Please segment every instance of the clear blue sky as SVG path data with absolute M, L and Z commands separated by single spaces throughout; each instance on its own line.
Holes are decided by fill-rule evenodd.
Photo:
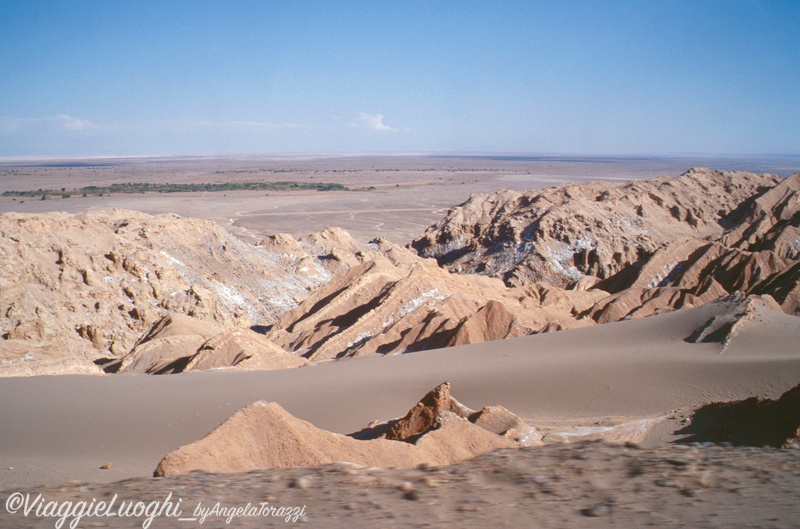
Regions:
M 488 1 L 196 1 L 0 1 L 0 156 L 41 155 L 171 154 L 334 152 L 497 152 L 612 154 L 710 153 L 719 154 L 800 154 L 800 0 Z

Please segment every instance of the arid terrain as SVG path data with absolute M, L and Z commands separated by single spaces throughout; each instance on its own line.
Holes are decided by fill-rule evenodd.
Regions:
M 623 181 L 666 175 L 677 175 L 695 166 L 764 172 L 787 176 L 796 171 L 800 161 L 795 157 L 733 158 L 695 157 L 610 158 L 556 156 L 477 156 L 455 155 L 336 156 L 117 158 L 0 159 L 0 212 L 39 213 L 49 211 L 79 212 L 110 208 L 135 210 L 151 214 L 175 213 L 185 217 L 213 219 L 245 242 L 256 242 L 273 233 L 288 233 L 297 238 L 336 225 L 363 243 L 382 236 L 397 244 L 404 245 L 442 218 L 448 209 L 468 199 L 471 194 L 510 189 L 521 191 L 572 182 L 578 183 L 599 180 Z M 257 181 L 337 182 L 352 189 L 376 187 L 368 192 L 331 193 L 245 192 L 195 194 L 115 195 L 99 197 L 73 195 L 68 199 L 15 199 L 1 195 L 7 191 L 70 188 L 127 183 L 207 183 Z
M 187 518 L 196 504 L 307 506 L 298 516 L 208 516 L 214 526 L 263 527 L 299 523 L 313 527 L 432 526 L 585 527 L 799 527 L 796 493 L 800 478 L 800 175 L 797 160 L 408 156 L 50 160 L 3 160 L 0 169 L 0 267 L 0 425 L 1 527 L 50 527 L 57 519 L 11 512 L 7 502 L 19 491 L 59 502 L 121 497 L 148 502 L 180 495 Z M 110 193 L 109 185 L 225 184 L 226 191 Z M 86 518 L 86 526 L 141 527 L 142 517 Z M 200 527 L 200 521 L 159 515 L 152 527 Z M 253 181 L 280 183 L 280 189 L 237 190 Z M 301 185 L 331 183 L 347 190 L 299 189 Z

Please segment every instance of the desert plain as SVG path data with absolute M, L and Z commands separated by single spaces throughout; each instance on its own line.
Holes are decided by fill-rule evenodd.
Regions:
M 203 522 L 160 516 L 151 527 L 251 527 L 297 525 L 308 527 L 798 527 L 800 397 L 799 299 L 800 160 L 789 158 L 584 158 L 553 156 L 400 155 L 2 160 L 0 168 L 3 268 L 0 410 L 0 489 L 3 502 L 19 491 L 61 502 L 113 497 L 147 501 L 180 495 L 187 518 L 197 504 L 306 506 L 298 517 L 211 516 Z M 74 193 L 83 187 L 130 183 L 210 184 L 252 182 L 339 183 L 349 190 L 239 190 L 162 193 Z M 1 527 L 52 527 L 57 518 L 13 513 L 0 506 Z M 425 394 L 447 380 L 456 403 L 409 412 Z M 80 527 L 140 527 L 145 517 L 87 517 Z M 2 193 L 53 189 L 63 193 L 44 198 Z M 405 415 L 410 438 L 390 436 Z

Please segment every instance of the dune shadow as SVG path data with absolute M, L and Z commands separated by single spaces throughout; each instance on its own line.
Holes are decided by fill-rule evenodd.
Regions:
M 711 403 L 697 409 L 693 414 L 690 424 L 674 433 L 685 436 L 675 443 L 687 443 L 708 442 L 720 444 L 727 443 L 737 446 L 775 447 L 779 448 L 787 446 L 800 436 L 800 386 L 796 386 L 782 395 L 778 400 L 765 399 L 754 397 L 739 401 L 724 403 Z

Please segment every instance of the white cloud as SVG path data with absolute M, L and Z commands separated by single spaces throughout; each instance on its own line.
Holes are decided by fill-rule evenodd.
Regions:
M 395 131 L 396 129 L 388 126 L 383 123 L 384 115 L 379 113 L 372 115 L 362 112 L 360 112 L 359 121 L 361 125 L 374 130 L 381 131 Z
M 90 121 L 72 117 L 64 114 L 60 114 L 53 118 L 54 122 L 64 128 L 71 130 L 84 130 L 98 127 Z

